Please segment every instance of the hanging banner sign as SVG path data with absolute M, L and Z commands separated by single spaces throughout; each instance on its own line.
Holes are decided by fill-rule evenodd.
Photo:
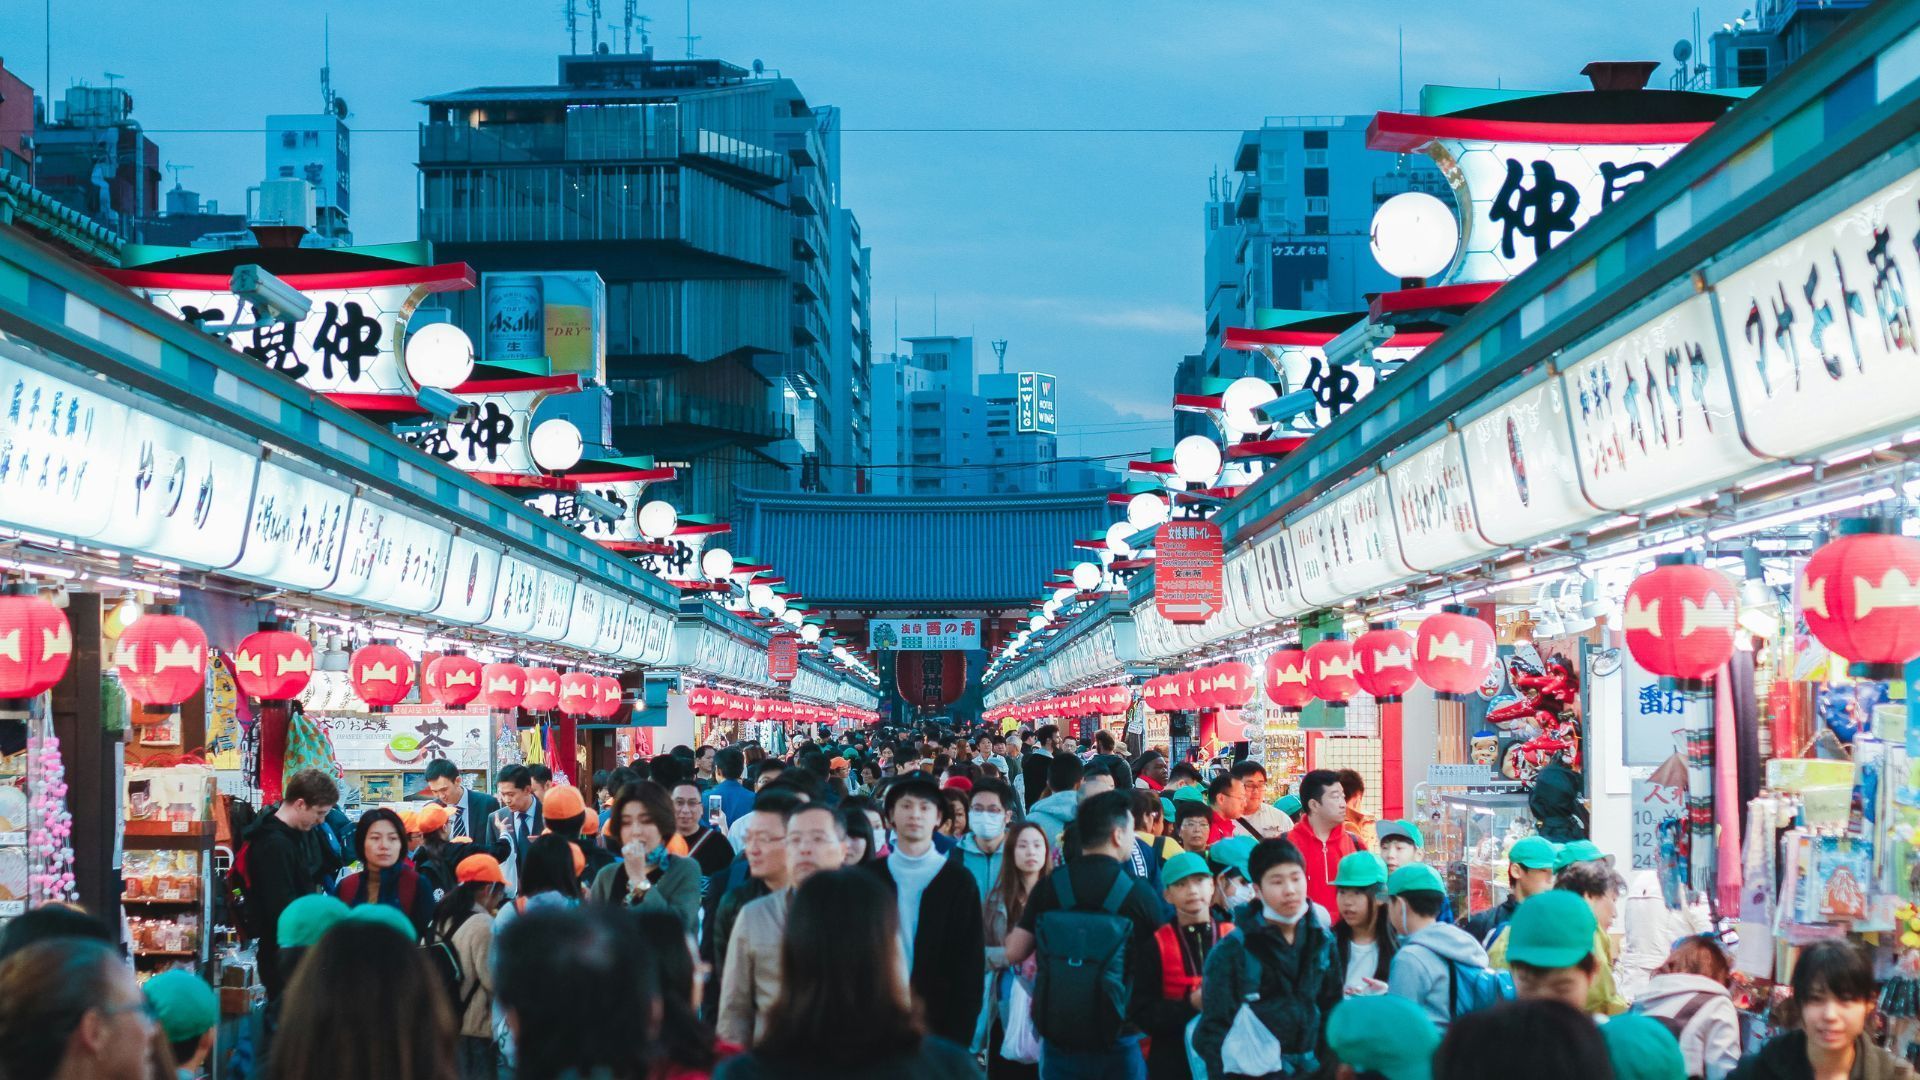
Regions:
M 1629 650 L 1621 649 L 1622 702 L 1624 713 L 1623 738 L 1623 763 L 1629 767 L 1659 765 L 1675 753 L 1684 751 L 1688 729 L 1707 730 L 1711 727 L 1711 697 L 1662 689 L 1660 678 L 1649 673 L 1635 661 Z
M 1325 557 L 1332 586 L 1340 593 L 1340 599 L 1374 592 L 1411 575 L 1414 570 L 1401 560 L 1398 538 L 1394 534 L 1386 481 L 1377 473 L 1357 488 L 1335 499 L 1325 517 L 1328 532 L 1321 540 L 1321 553 Z
M 1695 294 L 1623 334 L 1617 335 L 1561 369 L 1561 380 L 1570 409 L 1582 483 L 1590 501 L 1603 509 L 1620 510 L 1639 507 L 1737 475 L 1759 462 L 1741 441 L 1713 315 L 1712 299 L 1707 294 Z
M 1386 471 L 1402 557 L 1408 565 L 1419 571 L 1439 571 L 1473 561 L 1495 550 L 1480 533 L 1469 488 L 1463 445 L 1457 432 L 1447 431 L 1437 441 Z
M 772 637 L 768 644 L 766 655 L 768 676 L 777 681 L 789 681 L 794 679 L 798 672 L 798 638 L 791 634 L 777 634 Z
M 537 571 L 533 623 L 528 632 L 529 636 L 550 641 L 559 641 L 567 635 L 573 608 L 574 593 L 580 586 L 577 579 L 542 569 Z
M 1686 794 L 1683 788 L 1659 784 L 1650 779 L 1633 779 L 1631 783 L 1630 802 L 1633 814 L 1633 831 L 1631 849 L 1631 871 L 1658 870 L 1661 864 L 1660 856 L 1663 834 L 1671 835 L 1677 827 L 1675 823 L 1686 815 Z
M 332 586 L 342 565 L 352 492 L 269 460 L 261 462 L 241 556 L 231 569 L 233 573 L 289 588 L 323 590 Z
M 869 641 L 874 651 L 975 650 L 981 649 L 980 624 L 976 619 L 868 619 Z
M 419 771 L 434 758 L 450 759 L 459 769 L 484 771 L 488 765 L 487 738 L 488 714 L 483 710 L 472 712 L 449 712 L 437 707 L 400 705 L 389 713 L 374 715 L 332 715 L 319 718 L 333 745 L 334 755 L 342 769 L 374 772 Z M 413 714 L 414 709 L 433 710 Z
M 1203 623 L 1222 608 L 1223 600 L 1223 536 L 1215 522 L 1180 520 L 1161 525 L 1158 530 L 1154 573 L 1155 607 L 1162 616 L 1175 623 Z
M 1581 495 L 1564 396 L 1556 380 L 1546 379 L 1460 427 L 1469 484 L 1478 525 L 1487 540 L 1495 544 L 1523 544 L 1541 537 L 1557 535 L 1592 518 L 1595 509 Z
M 1285 530 L 1290 539 L 1301 595 L 1310 608 L 1338 603 L 1345 596 L 1332 580 L 1331 563 L 1327 550 L 1333 530 L 1333 516 L 1329 508 L 1307 514 Z
M 1920 174 L 1909 174 L 1803 233 L 1772 248 L 1769 253 L 1726 277 L 1715 289 L 1744 438 L 1756 453 L 1782 458 L 1802 456 L 1851 438 L 1908 426 L 1920 408 L 1920 341 L 1906 280 L 1920 281 L 1920 255 L 1912 240 L 1920 231 Z
M 327 595 L 374 604 L 402 611 L 425 612 L 438 606 L 444 592 L 452 534 L 442 527 L 362 498 L 354 505 L 340 572 L 334 583 L 324 591 Z
M 578 494 L 591 494 L 605 499 L 619 509 L 618 515 L 611 520 L 587 511 L 574 492 L 544 492 L 524 500 L 526 505 L 555 520 L 572 527 L 584 537 L 596 541 L 640 542 L 646 539 L 639 530 L 637 514 L 645 499 L 646 481 L 618 481 L 582 486 Z
M 240 556 L 259 458 L 258 453 L 184 428 L 161 418 L 135 411 L 128 414 L 122 454 L 125 463 L 117 482 L 108 526 L 93 538 L 104 546 L 143 552 L 155 557 L 214 566 L 227 566 Z
M 492 611 L 496 586 L 500 577 L 502 555 L 499 549 L 476 541 L 464 535 L 455 535 L 449 545 L 448 568 L 439 604 L 431 613 L 437 618 L 459 623 L 474 624 L 485 622 Z
M 81 537 L 92 536 L 106 526 L 113 511 L 117 479 L 130 410 L 124 405 L 0 355 L 0 456 L 0 518 L 32 530 Z
M 1287 618 L 1306 610 L 1310 607 L 1300 590 L 1295 569 L 1295 561 L 1290 552 L 1290 538 L 1285 529 L 1255 545 L 1256 568 L 1263 593 L 1262 602 L 1276 618 Z

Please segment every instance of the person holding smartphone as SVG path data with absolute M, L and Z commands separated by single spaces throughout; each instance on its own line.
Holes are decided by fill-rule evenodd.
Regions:
M 720 796 L 710 793 L 704 796 L 693 780 L 681 780 L 671 788 L 676 830 L 687 846 L 688 855 L 698 863 L 702 875 L 703 895 L 707 881 L 715 874 L 727 870 L 735 856 L 735 850 L 717 826 L 717 820 L 722 814 Z

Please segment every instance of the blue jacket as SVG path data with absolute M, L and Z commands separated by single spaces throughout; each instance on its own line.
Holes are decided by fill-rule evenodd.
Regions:
M 716 784 L 709 794 L 718 794 L 721 798 L 721 807 L 729 825 L 739 820 L 752 810 L 754 793 L 738 781 L 728 779 Z

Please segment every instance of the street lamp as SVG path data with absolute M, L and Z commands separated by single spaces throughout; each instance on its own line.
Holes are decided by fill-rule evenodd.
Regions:
M 1190 435 L 1177 442 L 1174 451 L 1175 475 L 1188 484 L 1200 487 L 1211 487 L 1219 477 L 1222 465 L 1222 457 L 1219 445 L 1205 435 Z
M 1427 193 L 1410 191 L 1393 196 L 1379 207 L 1371 221 L 1369 247 L 1377 263 L 1390 274 L 1403 279 L 1425 279 L 1441 274 L 1452 261 L 1459 245 L 1459 223 L 1454 213 L 1443 201 Z

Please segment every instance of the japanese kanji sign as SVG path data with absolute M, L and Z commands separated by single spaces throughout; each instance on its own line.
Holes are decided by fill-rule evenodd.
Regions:
M 869 619 L 869 640 L 873 650 L 912 651 L 935 650 L 977 650 L 981 648 L 980 621 L 969 618 L 917 618 L 913 619 Z
M 777 634 L 771 638 L 767 646 L 768 673 L 771 678 L 780 681 L 789 681 L 796 677 L 798 670 L 798 651 L 799 639 L 793 634 Z
M 1161 526 L 1155 545 L 1156 557 L 1154 576 L 1155 606 L 1161 616 L 1173 622 L 1186 623 L 1203 623 L 1221 609 L 1224 601 L 1223 572 L 1223 538 L 1219 526 L 1211 521 L 1174 521 Z

